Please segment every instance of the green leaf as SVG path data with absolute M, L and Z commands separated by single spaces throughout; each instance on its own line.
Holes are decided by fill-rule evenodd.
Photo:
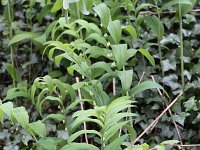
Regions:
M 29 117 L 27 112 L 24 107 L 16 107 L 18 108 L 14 108 L 13 111 L 13 115 L 16 119 L 18 123 L 19 121 L 19 123 L 24 129 L 28 129 L 27 128 L 29 124 Z
M 111 46 L 112 48 L 113 54 L 115 59 L 117 63 L 117 68 L 120 70 L 124 67 L 127 59 L 127 44 L 121 44 L 117 45 L 113 45 Z
M 76 100 L 69 105 L 66 109 L 65 112 L 68 113 L 69 111 L 70 110 L 74 108 L 74 107 L 82 102 L 91 102 L 94 100 L 84 99 L 78 99 Z M 81 83 L 80 81 L 79 83 Z
M 138 14 L 140 10 L 141 10 L 146 7 L 153 6 L 151 7 L 155 7 L 157 6 L 147 3 L 142 3 L 141 5 L 136 8 L 136 14 Z
M 106 146 L 105 150 L 118 150 L 122 148 L 120 147 L 121 145 L 127 137 L 129 135 L 124 135 L 114 140 L 113 142 Z
M 163 38 L 164 34 L 164 27 L 161 21 L 160 19 L 159 21 L 159 18 L 155 16 L 145 16 L 145 18 L 144 18 L 146 21 L 146 25 L 150 27 L 157 36 L 159 40 L 160 39 L 161 40 Z
M 41 147 L 45 150 L 57 150 L 56 146 L 57 144 L 55 143 L 57 142 L 52 139 L 42 139 L 38 141 L 37 146 L 38 144 L 40 148 Z
M 30 94 L 26 91 L 20 91 L 20 89 L 16 88 L 12 88 L 8 90 L 7 93 L 6 98 L 5 96 L 4 100 L 13 100 L 15 98 L 19 97 L 23 97 L 29 99 L 31 99 Z
M 7 102 L 0 105 L 0 110 L 1 110 L 7 115 L 8 115 L 9 118 L 11 118 L 11 116 L 13 109 L 13 103 L 11 102 Z
M 43 122 L 47 120 L 48 119 L 52 119 L 56 121 L 61 121 L 65 120 L 65 116 L 62 114 L 51 114 L 47 116 L 41 121 Z
M 154 59 L 146 49 L 140 49 L 139 52 L 146 57 L 153 66 L 155 66 L 155 60 Z
M 155 146 L 156 150 L 166 150 L 166 146 L 164 145 L 157 145 Z
M 36 122 L 30 123 L 29 126 L 31 130 L 42 138 L 46 137 L 46 128 L 44 124 L 45 123 L 41 123 L 43 122 L 39 120 Z
M 14 81 L 19 81 L 20 80 L 20 76 L 18 70 L 15 69 L 12 64 L 10 64 L 6 63 L 5 65 L 4 63 L 4 66 L 7 71 L 10 75 Z
M 130 135 L 131 139 L 131 141 L 134 141 L 137 137 L 137 133 L 135 129 L 131 126 L 127 124 L 126 123 L 125 127 Z
M 163 142 L 162 141 L 161 145 L 171 145 L 178 144 L 180 142 L 177 140 L 168 140 Z
M 81 130 L 73 134 L 68 138 L 68 142 L 70 143 L 74 141 L 75 139 L 81 135 L 86 133 L 89 134 L 95 134 L 99 136 L 100 138 L 101 136 L 101 135 L 98 131 L 94 130 Z
M 133 74 L 133 70 L 126 70 L 122 71 L 117 71 L 117 76 L 120 78 L 122 86 L 122 90 L 123 92 L 127 92 L 130 88 L 132 83 Z
M 93 33 L 91 34 L 88 36 L 87 36 L 85 40 L 87 41 L 91 41 L 94 40 L 102 44 L 106 47 L 107 47 L 107 42 L 105 38 L 101 35 L 97 33 Z
M 189 0 L 172 0 L 162 6 L 161 8 L 164 9 L 168 8 L 173 5 L 180 4 L 182 4 L 193 5 L 191 1 Z
M 54 88 L 53 79 L 48 75 L 47 75 L 43 77 L 44 82 L 45 81 L 50 92 L 52 93 Z
M 51 12 L 56 12 L 62 8 L 63 6 L 63 2 L 65 1 L 61 0 L 56 0 L 56 1 L 53 6 L 51 10 Z
M 39 36 L 39 35 L 35 33 L 31 32 L 24 32 L 16 35 L 10 40 L 9 45 L 9 46 L 16 43 L 26 39 L 28 39 L 35 40 L 33 39 Z
M 145 81 L 137 85 L 130 90 L 130 94 L 133 95 L 134 95 L 145 90 L 150 89 L 156 88 L 164 90 L 164 88 L 159 84 L 152 81 Z
M 7 5 L 9 0 L 1 0 L 1 4 L 4 6 Z
M 106 29 L 108 25 L 111 20 L 110 10 L 107 6 L 106 4 L 102 3 L 98 5 L 93 8 L 93 9 L 95 12 L 96 13 L 97 13 L 101 20 L 101 23 Z
M 149 145 L 145 143 L 140 145 L 134 146 L 133 150 L 134 149 L 135 150 L 149 150 Z
M 136 43 L 138 38 L 136 29 L 131 25 L 128 25 L 123 28 L 123 29 L 129 33 L 132 37 L 134 39 L 134 43 L 135 41 Z
M 45 99 L 45 100 L 56 101 L 60 103 L 62 103 L 62 100 L 58 97 L 51 96 L 47 96 Z
M 95 146 L 90 144 L 82 143 L 70 143 L 61 148 L 61 150 L 98 150 L 100 149 Z
M 125 122 L 121 122 L 119 123 L 114 125 L 107 130 L 106 130 L 104 134 L 105 140 L 106 141 L 107 141 L 117 132 L 124 126 L 129 122 L 127 121 L 123 121 Z
M 122 35 L 121 31 L 122 33 L 121 28 L 121 24 L 119 20 L 114 20 L 116 21 L 112 21 L 109 23 L 107 28 L 114 42 L 114 44 L 119 44 L 119 43 L 121 39 L 121 33 Z
M 92 64 L 90 67 L 90 68 L 93 72 L 93 68 L 94 69 L 102 69 L 106 71 L 110 74 L 114 76 L 115 74 L 112 70 L 110 65 L 104 62 L 99 62 Z M 95 71 L 96 70 L 94 70 L 94 71 Z

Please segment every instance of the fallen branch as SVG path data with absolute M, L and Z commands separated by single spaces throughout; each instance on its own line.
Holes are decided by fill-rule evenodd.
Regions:
M 155 126 L 155 123 L 158 122 L 161 117 L 175 104 L 178 99 L 183 93 L 184 92 L 181 92 L 167 107 L 153 122 L 137 137 L 133 142 L 134 145 L 146 132 L 149 132 L 147 131 L 153 127 L 151 126 Z

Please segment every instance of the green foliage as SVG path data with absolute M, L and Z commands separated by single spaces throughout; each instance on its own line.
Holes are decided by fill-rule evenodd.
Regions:
M 198 124 L 200 120 L 199 113 L 200 106 L 198 93 L 199 87 L 199 40 L 199 22 L 197 13 L 191 9 L 199 7 L 199 1 L 193 0 L 178 0 L 166 1 L 162 0 L 146 1 L 131 0 L 119 1 L 108 0 L 104 1 L 98 0 L 44 0 L 40 1 L 36 0 L 24 1 L 2 0 L 0 8 L 0 45 L 1 49 L 0 56 L 0 76 L 1 80 L 0 89 L 0 118 L 2 130 L 0 134 L 0 149 L 5 149 L 11 145 L 10 149 L 16 149 L 13 147 L 18 145 L 18 149 L 64 150 L 70 149 L 74 150 L 85 149 L 103 150 L 126 149 L 140 150 L 172 148 L 180 143 L 173 122 L 185 129 L 180 132 L 185 145 L 199 142 L 198 132 L 199 134 Z M 156 124 L 153 130 L 145 135 L 136 144 L 132 143 L 137 137 L 163 110 L 182 89 L 184 94 L 171 109 L 172 114 L 166 114 Z

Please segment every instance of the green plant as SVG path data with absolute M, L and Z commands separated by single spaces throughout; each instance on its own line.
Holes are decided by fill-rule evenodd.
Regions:
M 103 2 L 99 0 L 83 0 L 69 1 L 63 0 L 49 1 L 17 1 L 13 3 L 10 12 L 15 10 L 7 27 L 9 32 L 6 34 L 6 29 L 2 35 L 1 25 L 7 22 L 0 17 L 0 36 L 3 35 L 4 46 L 13 48 L 15 55 L 8 59 L 8 52 L 4 51 L 2 55 L 6 56 L 0 64 L 1 68 L 0 77 L 3 76 L 3 82 L 0 87 L 2 102 L 0 106 L 0 116 L 3 128 L 9 128 L 9 119 L 14 123 L 14 127 L 20 125 L 30 136 L 25 138 L 25 146 L 21 143 L 15 144 L 16 134 L 26 136 L 17 127 L 11 138 L 7 137 L 6 144 L 13 138 L 13 145 L 19 145 L 21 149 L 25 148 L 48 149 L 98 149 L 106 150 L 119 149 L 164 149 L 169 146 L 174 147 L 180 147 L 187 141 L 195 144 L 198 139 L 197 134 L 198 130 L 196 126 L 199 121 L 199 113 L 198 94 L 194 92 L 199 88 L 198 83 L 199 52 L 198 48 L 199 42 L 195 39 L 198 35 L 198 24 L 194 32 L 190 29 L 198 16 L 192 9 L 196 2 L 191 0 L 174 0 L 167 2 L 158 0 L 148 1 L 129 0 L 121 1 L 107 0 Z M 141 138 L 139 133 L 146 130 L 148 125 L 152 123 L 153 119 L 160 114 L 164 114 L 162 118 L 154 124 L 150 134 Z M 173 107 L 168 110 L 168 114 L 165 108 L 170 104 L 167 100 L 177 95 L 182 89 L 186 94 L 179 99 Z M 176 48 L 180 45 L 180 64 L 176 59 Z M 178 137 L 179 129 L 176 123 L 187 129 L 183 131 Z M 6 10 L 10 1 L 2 1 Z M 16 85 L 8 86 L 11 82 L 4 82 L 9 79 Z M 14 59 L 14 65 L 6 63 Z M 177 140 L 164 141 L 168 139 L 179 139 L 180 145 Z M 195 48 L 194 53 L 189 52 L 191 48 Z M 181 67 L 180 74 L 178 70 L 179 63 Z M 180 36 L 174 34 L 179 30 Z M 9 38 L 4 35 L 13 34 Z M 165 89 L 161 86 L 157 83 L 162 83 Z M 182 86 L 178 83 L 181 78 Z M 11 127 L 8 132 L 13 132 Z M 135 138 L 138 143 L 134 144 Z M 14 102 L 7 102 L 14 99 Z M 7 72 L 3 71 L 4 67 Z

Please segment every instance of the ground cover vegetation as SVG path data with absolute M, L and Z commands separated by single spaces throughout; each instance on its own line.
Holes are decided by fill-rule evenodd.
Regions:
M 103 1 L 99 0 L 1 0 L 0 11 L 0 111 L 1 128 L 0 135 L 0 149 L 7 150 L 29 149 L 48 150 L 111 150 L 124 149 L 128 150 L 169 149 L 199 149 L 200 139 L 200 98 L 199 94 L 200 84 L 200 14 L 200 0 L 194 0 L 107 0 Z

